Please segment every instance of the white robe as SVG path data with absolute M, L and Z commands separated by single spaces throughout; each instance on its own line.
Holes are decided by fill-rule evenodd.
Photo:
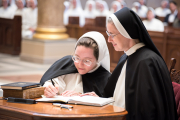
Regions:
M 73 74 L 68 74 L 60 76 L 56 78 L 52 79 L 55 83 L 56 84 L 59 86 L 59 90 L 58 94 L 60 94 L 67 90 L 72 90 L 79 93 L 83 93 L 83 89 L 82 78 L 80 74 L 78 73 L 71 73 Z M 48 82 L 47 80 L 43 86 L 44 87 L 48 86 L 48 85 L 52 84 L 51 80 L 48 80 Z M 100 65 L 99 63 L 97 66 L 97 67 L 87 73 L 90 73 L 98 69 Z
M 37 25 L 37 20 L 38 12 L 38 8 L 33 9 L 29 8 L 26 9 L 24 15 L 25 13 L 23 20 L 24 18 L 23 22 L 24 20 L 22 31 L 23 29 L 22 34 L 23 37 L 32 38 L 33 34 L 33 32 L 29 30 L 30 28 L 35 29 L 36 29 Z
M 171 13 L 170 9 L 166 8 L 163 9 L 162 7 L 159 7 L 155 9 L 155 14 L 160 17 L 167 17 L 165 16 Z
M 164 31 L 164 27 L 163 23 L 159 20 L 155 18 L 154 17 L 151 21 L 145 20 L 144 19 L 143 23 L 145 26 L 147 30 L 152 31 L 156 31 L 163 32 Z
M 126 64 L 124 64 L 119 77 L 117 82 L 116 85 L 113 96 L 113 100 L 116 101 L 112 104 L 115 106 L 122 107 L 122 108 L 126 108 L 125 103 L 125 83 L 126 71 L 127 59 L 125 63 Z M 128 56 L 136 52 L 136 50 L 137 50 L 145 45 L 143 43 L 139 43 L 135 45 L 129 49 L 129 50 L 125 52 L 127 56 Z
M 140 18 L 146 18 L 146 16 L 148 9 L 145 5 L 143 5 L 140 7 L 141 8 L 137 10 L 134 6 L 132 9 Z
M 13 19 L 14 18 L 15 10 L 13 8 L 13 11 L 11 7 L 7 7 L 5 10 L 4 7 L 0 7 L 0 18 L 2 18 Z

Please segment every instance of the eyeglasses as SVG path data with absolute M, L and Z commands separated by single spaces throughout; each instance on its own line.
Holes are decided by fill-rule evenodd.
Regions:
M 91 60 L 85 59 L 81 61 L 84 63 L 82 64 L 85 64 L 87 66 L 91 66 L 92 63 Z M 72 60 L 77 63 L 78 63 L 82 60 L 80 58 L 76 56 L 72 56 Z
M 107 35 L 113 39 L 115 36 L 119 34 L 121 33 L 119 33 L 115 34 L 115 35 L 111 34 L 107 31 L 106 30 Z

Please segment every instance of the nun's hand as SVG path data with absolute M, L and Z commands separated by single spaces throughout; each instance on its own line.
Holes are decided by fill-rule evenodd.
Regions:
M 64 91 L 61 95 L 65 97 L 76 96 L 80 95 L 81 93 L 70 90 L 65 90 L 67 91 Z
M 51 84 L 49 85 L 46 87 L 45 86 L 44 94 L 46 97 L 51 98 L 57 95 L 57 94 L 59 90 L 59 86 L 56 84 L 55 83 L 55 87 Z
M 88 96 L 100 97 L 94 92 L 88 92 L 86 93 L 78 95 L 82 97 L 83 96 L 90 95 Z

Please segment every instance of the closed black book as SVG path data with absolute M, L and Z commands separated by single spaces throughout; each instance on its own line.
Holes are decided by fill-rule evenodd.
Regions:
M 40 85 L 40 83 L 24 82 L 14 82 L 16 83 L 12 83 L 1 85 L 1 89 L 9 89 L 22 90 L 31 88 L 35 87 L 39 87 Z

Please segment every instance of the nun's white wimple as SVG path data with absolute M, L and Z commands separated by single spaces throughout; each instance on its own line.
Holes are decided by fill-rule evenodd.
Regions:
M 110 14 L 110 16 L 112 20 L 115 25 L 115 26 L 120 33 L 125 37 L 129 39 L 132 39 L 125 29 L 124 28 L 118 19 L 113 13 L 111 16 Z
M 88 37 L 93 39 L 94 40 L 95 40 L 98 45 L 99 50 L 99 54 L 98 63 L 100 63 L 102 66 L 103 67 L 108 71 L 110 71 L 110 58 L 109 51 L 107 46 L 106 41 L 104 37 L 101 33 L 94 31 L 90 31 L 92 32 L 88 32 L 81 36 L 78 40 L 75 46 L 76 46 L 80 39 L 84 37 Z

